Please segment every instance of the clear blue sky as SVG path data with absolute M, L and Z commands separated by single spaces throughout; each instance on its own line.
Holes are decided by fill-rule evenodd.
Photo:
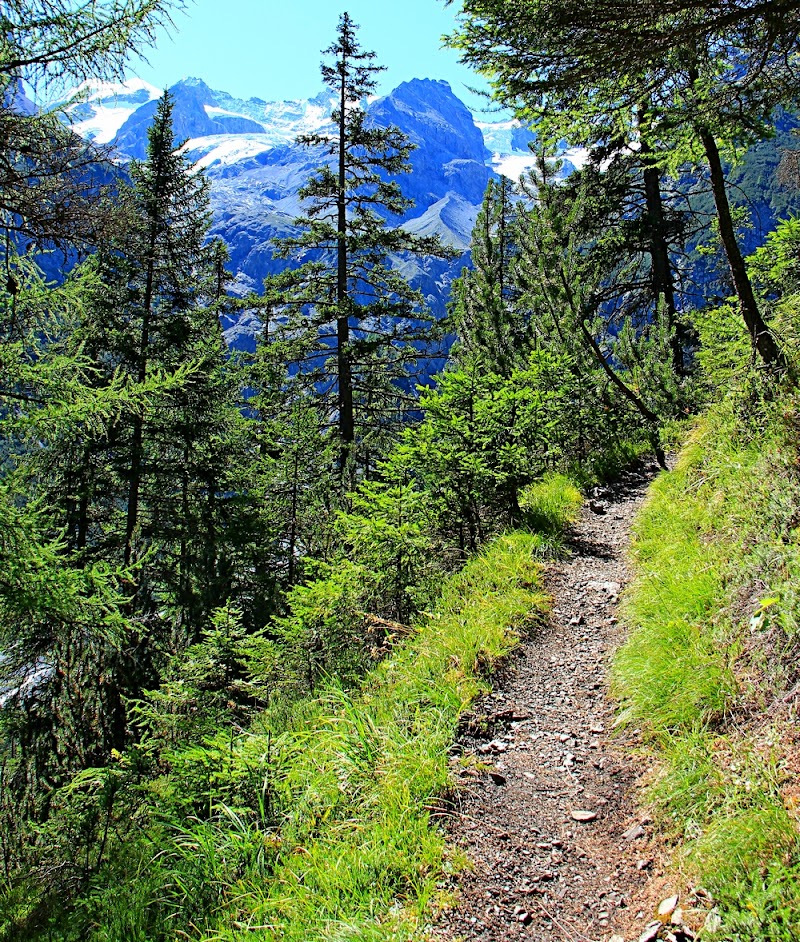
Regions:
M 274 100 L 311 97 L 323 88 L 319 73 L 320 51 L 334 41 L 339 15 L 346 10 L 360 27 L 359 36 L 363 49 L 377 52 L 377 62 L 387 67 L 380 77 L 380 93 L 387 92 L 405 80 L 416 77 L 448 80 L 457 96 L 480 108 L 480 100 L 470 99 L 467 87 L 481 84 L 474 73 L 458 63 L 457 53 L 441 47 L 441 35 L 453 30 L 458 3 L 446 8 L 441 0 L 193 0 L 185 12 L 176 14 L 173 33 L 160 37 L 156 48 L 147 53 L 149 65 L 133 59 L 129 71 L 161 88 L 188 76 L 200 77 L 213 87 L 242 98 L 257 97 Z

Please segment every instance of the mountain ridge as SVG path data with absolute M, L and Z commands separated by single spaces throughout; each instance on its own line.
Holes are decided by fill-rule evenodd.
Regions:
M 245 101 L 209 87 L 201 78 L 186 78 L 172 86 L 174 132 L 192 163 L 203 170 L 210 181 L 213 218 L 212 234 L 223 239 L 229 248 L 234 279 L 232 291 L 242 296 L 258 291 L 264 278 L 290 264 L 275 257 L 274 240 L 296 232 L 295 219 L 305 211 L 297 191 L 326 158 L 318 150 L 296 143 L 300 135 L 333 131 L 329 118 L 336 103 L 326 90 L 308 100 L 269 102 L 254 97 Z M 400 84 L 388 94 L 364 101 L 368 121 L 380 126 L 397 125 L 413 145 L 410 160 L 411 173 L 401 175 L 397 182 L 414 207 L 389 223 L 420 235 L 437 235 L 460 253 L 456 262 L 425 258 L 411 267 L 411 280 L 437 315 L 443 315 L 450 284 L 468 261 L 469 238 L 497 155 L 525 160 L 530 134 L 517 122 L 504 120 L 496 129 L 491 122 L 478 126 L 475 117 L 444 80 L 413 79 Z M 76 131 L 111 146 L 122 164 L 146 155 L 147 133 L 161 93 L 155 87 L 136 79 L 128 84 L 107 85 L 94 89 L 84 82 L 77 99 L 65 105 Z M 253 318 L 229 325 L 229 341 L 238 346 L 252 346 Z M 392 264 L 407 268 L 407 260 L 397 257 Z M 486 127 L 495 133 L 487 147 Z

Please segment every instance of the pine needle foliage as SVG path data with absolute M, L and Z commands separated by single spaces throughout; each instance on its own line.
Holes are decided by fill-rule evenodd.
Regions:
M 396 224 L 412 203 L 403 196 L 397 178 L 411 169 L 408 160 L 412 145 L 398 128 L 372 126 L 365 110 L 365 100 L 374 90 L 382 67 L 375 64 L 375 53 L 363 50 L 357 38 L 357 26 L 346 12 L 339 19 L 336 41 L 322 53 L 333 60 L 322 64 L 322 79 L 336 97 L 331 132 L 301 136 L 299 143 L 313 150 L 324 163 L 299 191 L 307 213 L 295 221 L 300 234 L 280 240 L 279 253 L 301 264 L 267 280 L 265 302 L 280 329 L 299 339 L 301 353 L 298 368 L 314 387 L 328 421 L 335 420 L 341 446 L 340 465 L 343 472 L 356 442 L 375 437 L 374 431 L 384 425 L 394 426 L 414 404 L 408 397 L 422 339 L 429 345 L 435 341 L 436 328 L 420 293 L 412 289 L 391 259 L 411 255 L 452 255 L 437 237 L 417 237 Z

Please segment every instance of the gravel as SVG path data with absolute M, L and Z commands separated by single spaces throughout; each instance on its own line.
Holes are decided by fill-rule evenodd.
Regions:
M 548 565 L 545 584 L 554 599 L 551 623 L 523 641 L 515 660 L 496 676 L 496 691 L 481 700 L 465 720 L 463 733 L 451 759 L 454 775 L 461 785 L 445 818 L 449 841 L 462 849 L 472 863 L 443 888 L 455 894 L 455 905 L 438 916 L 431 935 L 437 940 L 503 940 L 526 937 L 540 942 L 602 940 L 631 925 L 636 898 L 647 896 L 646 885 L 654 877 L 648 854 L 646 826 L 638 819 L 632 791 L 640 771 L 629 753 L 637 732 L 614 733 L 615 713 L 607 695 L 609 661 L 622 638 L 615 607 L 628 578 L 624 556 L 629 540 L 631 522 L 657 469 L 650 466 L 629 474 L 615 486 L 596 490 L 570 535 L 568 557 Z

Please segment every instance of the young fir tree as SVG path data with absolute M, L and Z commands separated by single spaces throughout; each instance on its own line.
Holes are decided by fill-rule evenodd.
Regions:
M 304 578 L 306 561 L 330 556 L 331 524 L 339 489 L 334 470 L 339 450 L 333 430 L 326 424 L 313 394 L 307 389 L 302 375 L 289 375 L 285 364 L 298 356 L 292 343 L 272 342 L 263 336 L 253 357 L 246 357 L 242 367 L 248 394 L 245 407 L 247 420 L 242 427 L 248 459 L 243 464 L 243 482 L 234 499 L 242 504 L 239 514 L 242 559 L 239 563 L 239 589 L 249 601 L 244 608 L 246 623 L 257 628 L 282 607 L 286 590 Z
M 356 26 L 346 12 L 340 17 L 336 41 L 322 54 L 333 57 L 333 64 L 322 64 L 322 79 L 336 96 L 337 104 L 332 113 L 332 133 L 307 135 L 298 139 L 325 161 L 299 193 L 309 206 L 307 215 L 297 220 L 301 234 L 282 240 L 281 253 L 311 260 L 268 281 L 267 294 L 274 302 L 277 314 L 286 316 L 286 330 L 304 337 L 305 347 L 301 368 L 315 384 L 318 392 L 332 394 L 336 399 L 327 406 L 335 418 L 341 447 L 340 466 L 345 468 L 355 442 L 402 410 L 402 382 L 418 353 L 412 341 L 420 339 L 420 324 L 430 323 L 420 296 L 389 263 L 397 253 L 448 254 L 436 238 L 418 238 L 387 224 L 387 218 L 401 216 L 410 206 L 393 177 L 408 171 L 409 142 L 397 127 L 380 128 L 370 125 L 363 103 L 376 87 L 376 76 L 383 68 L 374 64 L 375 53 L 363 51 L 356 38 Z

